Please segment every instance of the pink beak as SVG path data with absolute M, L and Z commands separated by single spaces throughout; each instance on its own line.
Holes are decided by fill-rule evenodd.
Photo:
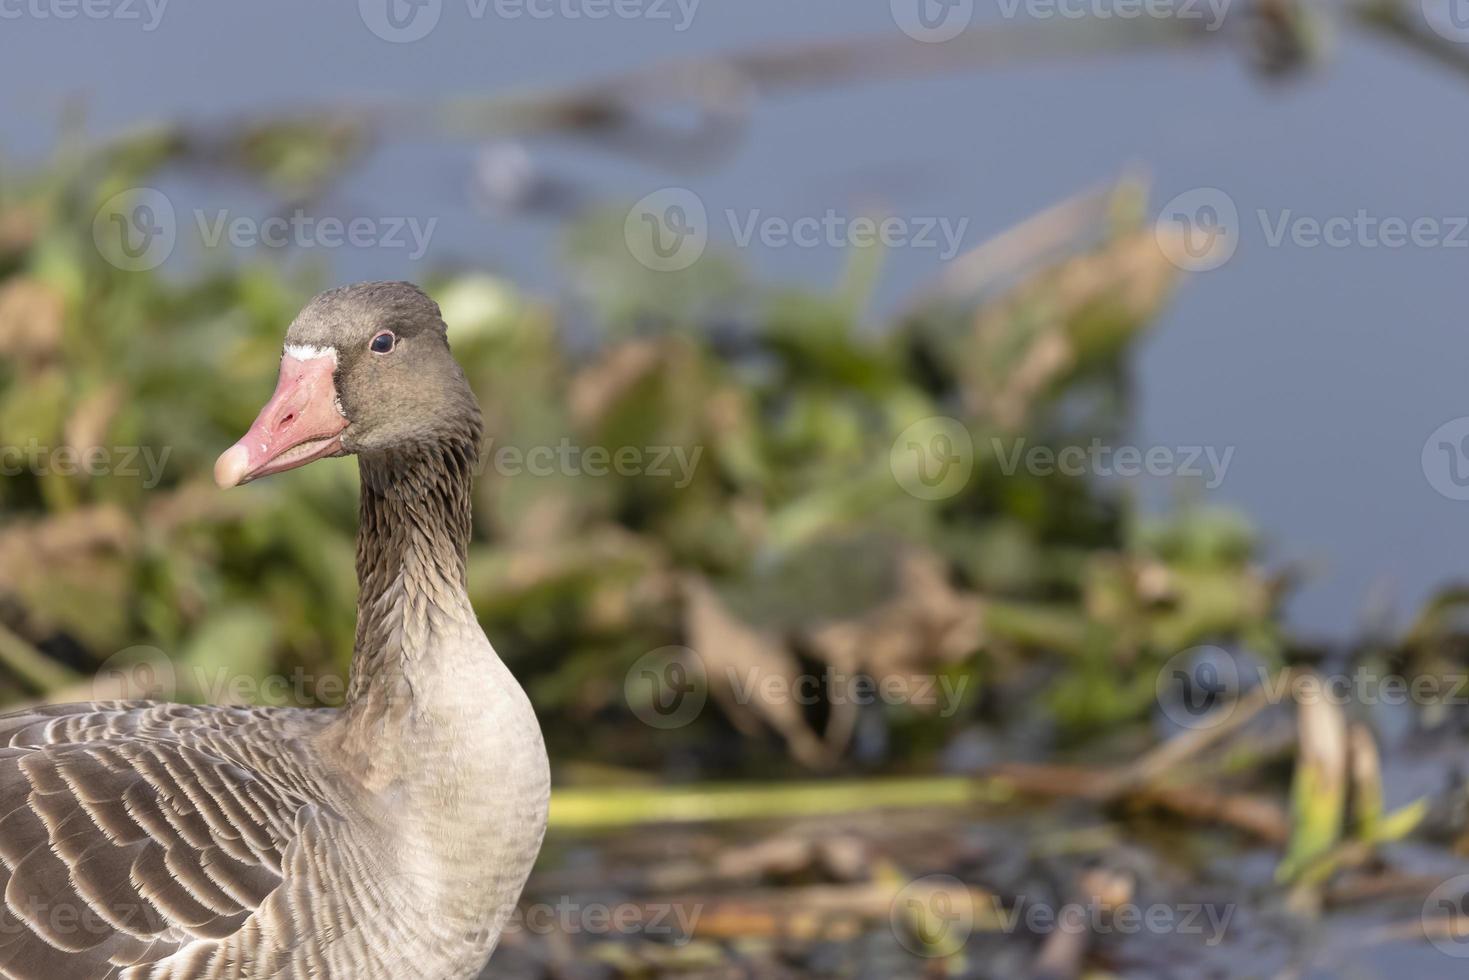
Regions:
M 274 393 L 244 436 L 217 460 L 214 470 L 215 481 L 222 488 L 233 487 L 264 476 L 304 465 L 317 459 L 343 453 L 340 435 L 349 423 L 337 406 L 337 396 L 333 377 L 336 365 L 335 352 L 328 349 L 317 356 L 302 360 L 287 354 L 282 359 L 278 383 Z

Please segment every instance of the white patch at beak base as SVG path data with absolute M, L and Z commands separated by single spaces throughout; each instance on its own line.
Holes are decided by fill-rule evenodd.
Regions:
M 338 354 L 335 347 L 321 347 L 309 345 L 297 345 L 289 344 L 284 346 L 284 354 L 299 361 L 308 361 L 328 357 L 332 360 L 333 364 L 337 364 Z

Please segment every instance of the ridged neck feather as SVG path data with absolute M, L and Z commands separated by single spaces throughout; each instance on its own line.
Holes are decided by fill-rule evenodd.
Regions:
M 359 587 L 355 648 L 347 701 L 348 713 L 375 715 L 395 705 L 406 707 L 412 702 L 417 672 L 433 668 L 422 662 L 448 634 L 475 622 L 466 587 L 466 558 L 472 526 L 472 480 L 477 463 L 481 425 L 477 410 L 461 425 L 435 439 L 381 453 L 360 453 L 361 498 L 356 560 Z

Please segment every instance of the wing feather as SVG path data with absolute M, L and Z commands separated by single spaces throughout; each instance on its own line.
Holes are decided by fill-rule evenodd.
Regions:
M 312 837 L 336 819 L 329 806 L 306 789 L 314 785 L 309 761 L 292 753 L 296 740 L 319 729 L 326 719 L 299 713 L 121 702 L 39 707 L 0 717 L 0 978 L 26 980 L 155 980 L 289 975 L 292 951 L 309 932 L 309 891 L 322 887 Z M 274 746 L 269 766 L 253 765 L 230 748 L 251 743 L 250 732 Z

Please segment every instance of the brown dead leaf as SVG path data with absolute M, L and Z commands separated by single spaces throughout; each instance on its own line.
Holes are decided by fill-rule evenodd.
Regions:
M 1150 225 L 1118 237 L 1099 248 L 1046 269 L 977 312 L 972 333 L 973 347 L 963 371 L 965 404 L 973 413 L 993 419 L 1008 430 L 1023 426 L 1038 398 L 1077 366 L 1082 340 L 1077 331 L 1082 316 L 1090 311 L 1105 307 L 1116 319 L 1132 324 L 1149 323 L 1170 292 L 1180 270 L 1161 252 L 1155 232 Z
M 28 249 L 34 242 L 43 224 L 43 218 L 33 206 L 15 206 L 0 213 L 0 254 L 16 254 Z
M 27 570 L 104 553 L 131 553 L 137 544 L 137 529 L 121 507 L 110 503 L 79 509 L 43 519 L 13 524 L 0 531 L 0 586 L 16 583 L 27 576 Z
M 785 739 L 792 754 L 805 765 L 822 768 L 834 762 L 834 757 L 806 723 L 800 704 L 788 694 L 799 689 L 799 664 L 778 633 L 758 629 L 738 619 L 704 579 L 690 576 L 685 583 L 685 626 L 689 644 L 701 657 L 711 692 L 734 724 L 748 735 L 767 725 Z
M 900 678 L 913 682 L 897 689 L 924 690 L 917 681 L 931 676 L 936 668 L 960 662 L 977 650 L 982 642 L 982 607 L 979 597 L 957 591 L 949 581 L 947 564 L 933 553 L 907 550 L 897 556 L 892 597 L 854 619 L 826 622 L 807 631 L 807 643 L 832 667 L 847 674 L 865 673 L 879 681 Z M 854 719 L 853 704 L 833 705 L 832 725 L 827 730 L 828 749 L 838 753 L 846 746 Z M 938 704 L 914 707 L 938 709 Z
M 851 881 L 865 878 L 871 863 L 867 842 L 855 834 L 813 835 L 786 834 L 731 848 L 721 851 L 715 861 L 715 876 L 722 881 L 762 882 L 804 876 L 830 881 Z
M 32 362 L 45 362 L 58 352 L 62 339 L 65 309 L 64 299 L 58 291 L 36 279 L 17 276 L 0 285 L 0 341 L 9 356 Z
M 636 340 L 613 348 L 602 360 L 580 371 L 570 382 L 568 402 L 573 422 L 579 426 L 593 425 L 605 416 L 614 404 L 630 389 L 656 371 L 666 355 L 665 346 L 653 340 Z
M 103 386 L 87 394 L 75 408 L 65 424 L 65 436 L 67 444 L 83 454 L 105 445 L 114 419 L 122 403 L 123 391 L 120 384 L 112 383 Z

